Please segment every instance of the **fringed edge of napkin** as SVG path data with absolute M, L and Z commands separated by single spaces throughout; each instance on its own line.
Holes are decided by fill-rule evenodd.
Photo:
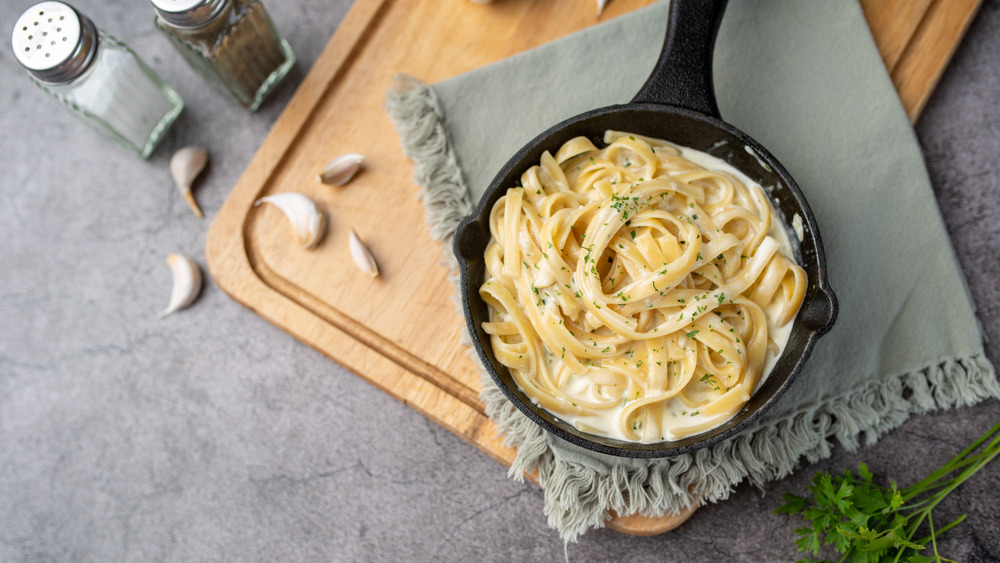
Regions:
M 444 117 L 436 96 L 432 89 L 415 78 L 407 75 L 397 75 L 395 88 L 387 94 L 386 109 L 399 135 L 404 153 L 413 161 L 415 182 L 421 187 L 421 196 L 426 214 L 426 223 L 432 237 L 438 240 L 448 240 L 465 217 L 472 213 L 473 205 L 454 152 L 449 142 L 444 124 Z
M 518 481 L 537 468 L 549 525 L 558 531 L 565 542 L 574 541 L 589 529 L 603 527 L 611 511 L 624 516 L 635 514 L 657 517 L 676 513 L 693 505 L 724 500 L 744 478 L 756 486 L 790 475 L 802 459 L 811 463 L 831 456 L 833 439 L 849 451 L 871 444 L 915 414 L 969 405 L 1000 396 L 994 366 L 980 353 L 969 357 L 948 359 L 922 369 L 867 384 L 847 394 L 829 398 L 824 403 L 769 424 L 763 424 L 716 445 L 676 457 L 601 468 L 565 459 L 540 427 L 518 411 L 481 368 L 482 393 L 488 416 L 496 425 L 505 445 L 518 450 L 507 475 Z M 463 218 L 472 212 L 473 206 L 456 157 L 448 141 L 443 113 L 432 89 L 413 77 L 402 75 L 387 96 L 386 109 L 399 134 L 404 152 L 412 160 L 432 237 L 447 241 Z M 446 259 L 453 267 L 454 261 L 449 252 Z

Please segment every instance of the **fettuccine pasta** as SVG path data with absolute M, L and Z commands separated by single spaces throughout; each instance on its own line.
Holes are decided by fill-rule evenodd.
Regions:
M 492 238 L 485 252 L 486 278 L 479 292 L 489 308 L 489 320 L 481 325 L 490 338 L 495 357 L 508 368 L 521 390 L 543 408 L 586 432 L 638 443 L 674 440 L 715 427 L 728 419 L 746 403 L 781 351 L 806 289 L 806 272 L 792 260 L 784 228 L 772 224 L 772 210 L 761 187 L 731 166 L 707 154 L 638 135 L 607 131 L 602 150 L 582 136 L 566 142 L 554 156 L 547 151 L 493 207 L 489 221 Z

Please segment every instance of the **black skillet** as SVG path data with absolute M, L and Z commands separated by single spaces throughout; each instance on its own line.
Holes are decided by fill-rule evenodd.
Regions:
M 712 65 L 714 42 L 727 0 L 672 0 L 664 45 L 654 71 L 631 102 L 590 111 L 567 120 L 542 133 L 515 154 L 496 175 L 473 214 L 462 222 L 454 235 L 453 249 L 460 265 L 462 305 L 474 347 L 494 381 L 516 407 L 545 430 L 569 442 L 597 452 L 623 457 L 646 458 L 666 457 L 693 451 L 737 434 L 777 402 L 804 365 L 817 339 L 832 327 L 838 312 L 838 302 L 828 283 L 824 253 L 816 221 L 801 191 L 786 170 L 765 148 L 743 132 L 721 120 L 714 95 Z M 521 173 L 539 162 L 544 150 L 554 154 L 563 143 L 577 136 L 589 137 L 599 148 L 607 129 L 626 131 L 669 141 L 715 155 L 729 162 L 765 188 L 780 216 L 789 220 L 797 214 L 802 220 L 802 237 L 789 233 L 797 260 L 808 273 L 808 290 L 785 349 L 769 376 L 747 403 L 735 416 L 721 426 L 681 440 L 646 444 L 626 442 L 582 432 L 534 404 L 515 384 L 507 368 L 494 358 L 489 336 L 480 328 L 489 313 L 478 292 L 485 276 L 484 251 L 490 239 L 488 220 L 493 205 L 509 188 L 519 184 Z

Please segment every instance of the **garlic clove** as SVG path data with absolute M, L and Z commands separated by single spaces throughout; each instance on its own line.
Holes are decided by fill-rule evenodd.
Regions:
M 261 198 L 253 204 L 257 206 L 263 203 L 271 203 L 280 209 L 290 222 L 295 232 L 298 243 L 302 248 L 309 249 L 314 248 L 323 237 L 326 225 L 326 219 L 324 214 L 312 200 L 303 194 L 296 192 L 285 192 Z
M 352 225 L 350 233 L 349 244 L 350 253 L 355 263 L 361 271 L 373 277 L 377 277 L 379 274 L 378 268 L 373 256 L 357 235 Z
M 355 153 L 348 153 L 335 158 L 327 163 L 320 174 L 317 175 L 317 179 L 324 184 L 335 186 L 342 186 L 351 180 L 360 168 L 365 159 L 363 155 Z
M 166 261 L 172 273 L 173 281 L 173 288 L 168 306 L 157 316 L 161 318 L 187 307 L 196 299 L 202 287 L 203 278 L 199 266 L 191 259 L 179 254 L 170 254 Z
M 201 148 L 188 146 L 177 150 L 172 157 L 169 165 L 170 173 L 178 190 L 188 203 L 194 213 L 199 219 L 203 218 L 203 214 L 195 201 L 190 189 L 194 181 L 204 169 L 208 162 L 208 152 Z
M 606 4 L 608 0 L 596 0 L 597 2 L 597 12 L 596 17 L 600 17 Z

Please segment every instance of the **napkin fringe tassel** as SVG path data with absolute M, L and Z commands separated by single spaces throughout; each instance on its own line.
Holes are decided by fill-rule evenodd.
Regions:
M 653 461 L 609 459 L 609 463 L 601 463 L 599 455 L 574 456 L 570 445 L 556 441 L 515 408 L 482 369 L 482 390 L 480 395 L 506 446 L 518 449 L 508 476 L 519 481 L 536 468 L 544 492 L 547 521 L 569 543 L 589 529 L 603 527 L 611 511 L 624 516 L 635 514 L 656 517 L 673 514 L 697 504 L 722 501 L 744 478 L 759 488 L 766 482 L 789 476 L 803 459 L 810 463 L 830 457 L 835 441 L 850 451 L 871 444 L 914 414 L 974 404 L 991 397 L 1000 398 L 994 367 L 984 355 L 980 354 L 947 360 L 921 369 L 876 381 L 769 424 L 756 427 L 722 443 L 689 454 Z M 447 240 L 473 208 L 457 160 L 448 142 L 441 109 L 432 89 L 410 76 L 399 75 L 396 88 L 387 95 L 386 108 L 399 133 L 405 154 L 414 161 L 415 178 L 422 191 L 430 231 L 436 239 Z
M 449 239 L 461 221 L 472 212 L 473 206 L 456 157 L 448 140 L 443 114 L 436 96 L 432 89 L 412 76 L 402 74 L 395 76 L 396 86 L 387 93 L 385 108 L 399 135 L 404 154 L 413 161 L 415 182 L 421 187 L 421 196 L 426 212 L 426 223 L 432 237 L 439 241 Z

